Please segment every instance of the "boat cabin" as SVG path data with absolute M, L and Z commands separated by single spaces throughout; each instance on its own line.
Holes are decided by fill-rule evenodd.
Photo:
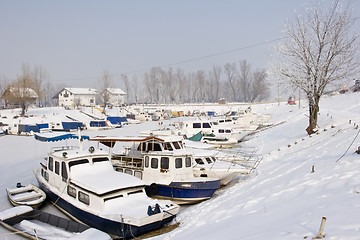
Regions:
M 132 175 L 141 179 L 148 183 L 154 182 L 154 180 L 164 182 L 169 182 L 174 179 L 180 177 L 193 176 L 192 167 L 192 159 L 190 154 L 186 153 L 182 142 L 182 138 L 177 136 L 164 136 L 164 138 L 151 137 L 143 139 L 143 141 L 136 142 L 131 148 L 126 150 L 125 154 L 113 154 L 112 161 L 116 170 L 122 172 Z
M 46 159 L 45 163 L 41 163 L 41 167 L 40 174 L 48 184 L 55 188 L 59 193 L 64 192 L 62 197 L 77 200 L 80 205 L 101 211 L 105 211 L 107 204 L 114 200 L 127 197 L 133 194 L 141 193 L 145 193 L 143 181 L 134 182 L 134 178 L 130 178 L 126 179 L 126 174 L 123 181 L 112 181 L 119 178 L 113 169 L 107 153 L 96 150 L 91 146 L 87 155 L 84 155 L 78 150 L 68 147 L 53 151 Z M 102 179 L 97 178 L 90 177 L 93 175 L 103 175 Z

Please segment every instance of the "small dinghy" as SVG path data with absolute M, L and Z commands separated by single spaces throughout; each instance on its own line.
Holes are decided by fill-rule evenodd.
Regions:
M 107 234 L 101 231 L 78 222 L 57 216 L 49 213 L 34 209 L 29 206 L 17 206 L 0 212 L 0 224 L 9 230 L 16 232 L 18 234 L 31 239 L 52 239 L 95 240 L 111 240 L 111 237 Z
M 11 204 L 15 206 L 24 205 L 30 206 L 34 208 L 38 208 L 44 201 L 46 199 L 46 195 L 44 191 L 32 184 L 29 184 L 25 186 L 22 186 L 21 183 L 18 183 L 16 188 L 11 189 L 9 188 L 6 189 L 9 201 L 11 202 Z

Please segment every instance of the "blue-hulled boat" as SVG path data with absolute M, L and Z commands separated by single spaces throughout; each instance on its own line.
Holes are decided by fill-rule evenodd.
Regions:
M 116 238 L 132 238 L 153 230 L 160 228 L 171 221 L 175 217 L 179 210 L 179 205 L 167 200 L 162 201 L 149 198 L 145 192 L 145 185 L 143 181 L 133 176 L 115 171 L 108 157 L 108 153 L 92 147 L 85 151 L 81 148 L 69 148 L 54 149 L 41 165 L 40 169 L 35 169 L 34 171 L 40 187 L 47 194 L 47 198 L 57 207 L 70 217 L 80 222 L 105 232 Z
M 110 147 L 114 146 L 116 142 L 134 142 L 134 145 L 123 154 L 112 153 L 112 161 L 114 168 L 118 171 L 126 173 L 137 177 L 141 179 L 147 184 L 146 191 L 149 196 L 161 199 L 169 199 L 179 204 L 190 204 L 199 202 L 211 198 L 214 193 L 220 186 L 220 179 L 209 177 L 195 177 L 193 172 L 192 163 L 192 158 L 191 154 L 187 153 L 182 143 L 182 137 L 169 135 L 158 137 L 153 136 L 121 138 L 117 137 L 97 137 L 89 139 L 92 141 L 98 141 Z

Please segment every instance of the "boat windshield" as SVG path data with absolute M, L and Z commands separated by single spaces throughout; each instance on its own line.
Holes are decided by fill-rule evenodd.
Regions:
M 69 164 L 69 168 L 71 168 L 73 166 L 83 164 L 87 164 L 90 162 L 86 159 L 82 159 L 80 160 L 70 161 Z
M 106 157 L 101 157 L 99 158 L 93 158 L 93 163 L 100 162 L 105 162 L 110 160 Z
M 212 160 L 208 157 L 207 156 L 206 160 L 210 165 L 212 162 Z
M 173 144 L 176 150 L 177 149 L 181 149 L 182 147 L 181 143 L 179 142 L 173 142 Z
M 204 163 L 202 159 L 200 158 L 196 158 L 195 160 L 197 164 L 199 164 L 203 165 Z

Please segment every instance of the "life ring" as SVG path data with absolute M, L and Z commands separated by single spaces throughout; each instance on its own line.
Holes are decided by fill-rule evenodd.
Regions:
M 150 197 L 156 195 L 158 191 L 158 185 L 154 183 L 151 184 L 151 185 L 147 187 L 147 191 L 146 191 L 148 196 Z

